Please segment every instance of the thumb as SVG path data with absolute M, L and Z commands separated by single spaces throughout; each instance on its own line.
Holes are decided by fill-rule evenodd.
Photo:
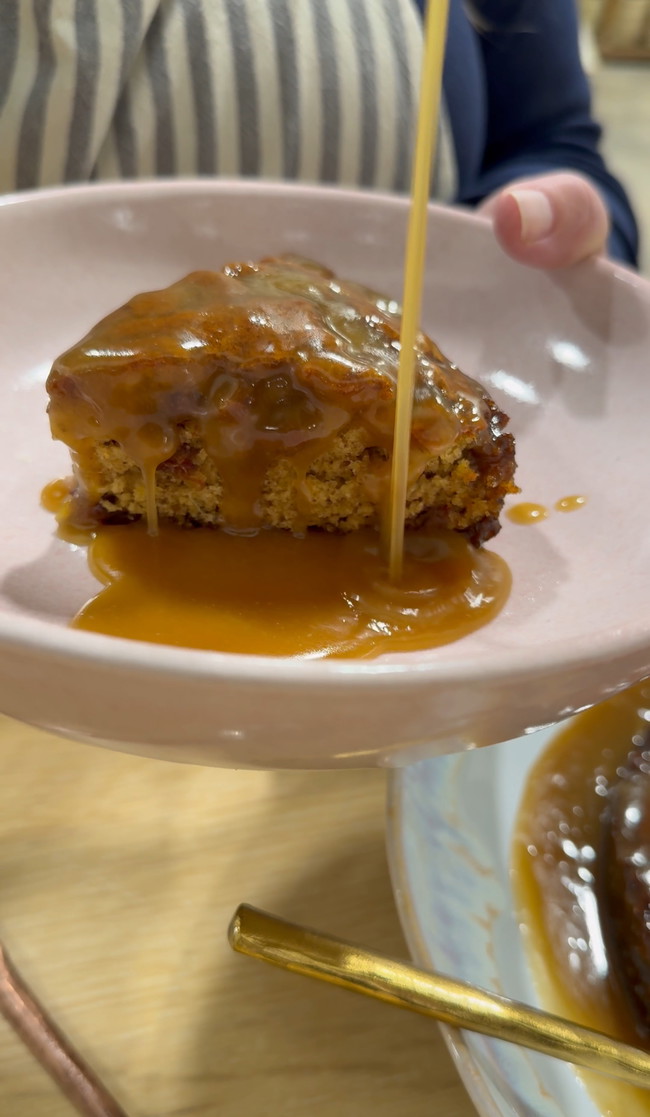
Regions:
M 544 268 L 567 267 L 604 250 L 609 230 L 608 214 L 600 195 L 587 179 L 572 173 L 553 173 L 515 183 L 488 200 L 481 211 L 492 218 L 496 237 L 504 250 L 518 262 Z

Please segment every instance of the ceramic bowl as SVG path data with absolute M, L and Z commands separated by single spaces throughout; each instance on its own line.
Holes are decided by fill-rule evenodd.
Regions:
M 474 215 L 431 207 L 423 325 L 462 368 L 484 380 L 513 421 L 523 498 L 550 506 L 568 494 L 586 495 L 586 506 L 572 515 L 556 513 L 532 528 L 508 522 L 493 544 L 513 569 L 513 590 L 508 605 L 493 623 L 455 644 L 429 651 L 358 661 L 307 661 L 224 655 L 131 642 L 69 629 L 68 621 L 95 588 L 83 552 L 54 537 L 52 517 L 38 506 L 43 484 L 68 470 L 67 450 L 49 439 L 44 382 L 52 360 L 105 314 L 138 291 L 165 285 L 193 269 L 219 267 L 228 260 L 288 251 L 317 259 L 344 275 L 400 298 L 407 200 L 392 196 L 297 186 L 201 180 L 127 183 L 66 188 L 3 198 L 0 205 L 0 422 L 4 470 L 0 496 L 0 711 L 54 732 L 151 756 L 225 766 L 312 767 L 408 763 L 419 757 L 502 740 L 567 715 L 650 672 L 650 530 L 647 526 L 650 317 L 650 284 L 624 269 L 599 261 L 556 275 L 524 269 L 502 255 L 487 223 Z

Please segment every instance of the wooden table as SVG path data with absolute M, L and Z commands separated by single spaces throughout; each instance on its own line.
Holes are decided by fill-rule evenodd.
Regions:
M 226 928 L 235 906 L 243 900 L 396 955 L 405 955 L 386 870 L 383 834 L 384 775 L 379 772 L 270 774 L 223 772 L 142 760 L 73 744 L 0 718 L 0 933 L 18 968 L 132 1117 L 397 1117 L 470 1117 L 474 1114 L 433 1022 L 235 956 L 225 942 Z M 0 1019 L 0 1117 L 68 1117 L 73 1112 Z

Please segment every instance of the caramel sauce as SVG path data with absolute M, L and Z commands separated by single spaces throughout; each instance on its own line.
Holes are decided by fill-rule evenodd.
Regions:
M 571 512 L 581 509 L 587 502 L 587 497 L 582 495 L 572 495 L 561 498 L 555 504 L 555 510 L 562 512 Z
M 47 511 L 56 515 L 61 525 L 69 519 L 73 485 L 71 479 L 56 479 L 45 486 L 41 493 L 41 505 Z
M 399 581 L 402 570 L 407 497 L 410 479 L 409 468 L 412 415 L 417 367 L 416 347 L 421 310 L 427 236 L 431 173 L 436 151 L 439 113 L 448 18 L 449 0 L 438 0 L 437 4 L 427 4 L 425 14 L 424 46 L 411 189 L 411 200 L 404 269 L 403 314 L 400 335 L 400 359 L 396 393 L 391 479 L 386 532 L 388 540 L 389 568 L 392 580 Z
M 539 522 L 548 518 L 549 513 L 547 508 L 540 504 L 529 502 L 521 502 L 512 506 L 507 510 L 506 514 L 509 519 L 516 524 L 521 525 L 527 525 Z
M 546 749 L 529 774 L 516 825 L 513 852 L 514 885 L 519 916 L 544 1000 L 550 1010 L 650 1051 L 650 682 L 645 682 L 577 717 Z M 650 1094 L 585 1073 L 585 1081 L 603 1113 L 616 1117 L 650 1114 Z
M 262 526 L 260 499 L 268 466 L 282 457 L 289 462 L 305 498 L 304 527 L 309 525 L 309 486 L 304 482 L 310 465 L 330 447 L 335 436 L 352 428 L 364 430 L 368 444 L 388 461 L 392 449 L 396 386 L 400 354 L 400 305 L 357 284 L 340 281 L 318 264 L 286 257 L 254 264 L 231 264 L 219 272 L 196 272 L 163 290 L 141 294 L 100 322 L 81 342 L 55 360 L 47 385 L 52 435 L 69 446 L 79 486 L 78 500 L 88 507 L 101 503 L 106 482 L 96 458 L 97 445 L 118 445 L 143 474 L 151 529 L 155 526 L 155 472 L 182 449 L 182 432 L 190 428 L 216 467 L 223 483 L 218 522 L 229 528 L 249 530 Z M 491 454 L 504 420 L 484 390 L 452 365 L 428 337 L 418 334 L 408 476 L 415 478 L 432 455 L 441 454 L 465 433 Z M 377 469 L 377 484 L 387 504 L 390 466 Z
M 510 571 L 496 555 L 472 547 L 496 533 L 501 499 L 514 487 L 514 439 L 502 430 L 508 420 L 480 385 L 462 374 L 423 333 L 416 336 L 412 421 L 405 453 L 408 481 L 434 482 L 441 459 L 439 506 L 413 497 L 403 576 L 391 582 L 379 544 L 388 501 L 400 348 L 401 313 L 398 304 L 307 261 L 283 258 L 194 273 L 165 289 L 136 296 L 55 361 L 47 383 L 52 434 L 70 447 L 75 477 L 68 489 L 56 484 L 45 491 L 44 504 L 59 507 L 60 534 L 89 544 L 89 565 L 105 587 L 75 620 L 76 626 L 135 639 L 229 652 L 295 656 L 368 656 L 446 644 L 483 625 L 499 612 L 510 589 Z M 444 488 L 459 463 L 459 488 Z M 457 527 L 461 502 L 467 501 L 468 520 Z
M 212 529 L 192 531 L 163 524 L 155 537 L 148 533 L 144 523 L 97 528 L 85 534 L 91 570 L 104 586 L 72 622 L 74 627 L 136 640 L 224 652 L 311 658 L 367 657 L 442 645 L 458 639 L 489 622 L 501 609 L 510 591 L 510 572 L 502 558 L 486 549 L 477 550 L 458 533 L 449 532 L 407 534 L 403 576 L 398 586 L 390 581 L 376 532 L 365 531 L 341 535 L 314 531 L 301 538 L 271 529 L 244 535 Z M 56 481 L 44 490 L 43 505 L 58 512 L 64 537 L 79 543 L 82 533 L 65 519 L 72 506 L 70 486 Z

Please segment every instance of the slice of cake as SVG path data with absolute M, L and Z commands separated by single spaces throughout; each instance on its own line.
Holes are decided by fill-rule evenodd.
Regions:
M 164 290 L 138 295 L 93 328 L 85 338 L 55 361 L 47 383 L 52 434 L 71 448 L 78 518 L 100 522 L 123 522 L 145 516 L 193 526 L 212 525 L 250 531 L 263 526 L 300 532 L 312 528 L 346 532 L 379 524 L 388 496 L 396 379 L 399 360 L 400 309 L 397 304 L 307 261 L 285 257 L 227 266 L 220 272 L 195 272 Z M 504 429 L 508 420 L 481 386 L 454 367 L 425 335 L 419 336 L 407 516 L 407 527 L 437 526 L 462 531 L 477 545 L 495 535 L 505 494 L 514 492 L 514 440 Z

